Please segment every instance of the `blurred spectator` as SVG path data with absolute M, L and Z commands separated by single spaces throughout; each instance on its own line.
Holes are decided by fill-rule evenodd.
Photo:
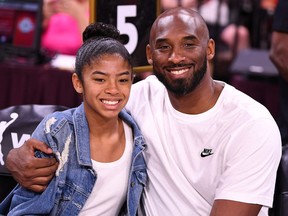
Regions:
M 272 13 L 274 13 L 274 11 L 277 5 L 278 1 L 279 0 L 261 0 L 260 3 L 260 7 Z
M 246 10 L 250 7 L 245 0 L 240 1 L 238 0 L 204 0 L 199 7 L 199 11 L 205 20 L 208 25 L 209 30 L 212 38 L 218 42 L 216 43 L 222 45 L 215 51 L 227 51 L 227 58 L 232 59 L 240 50 L 250 48 L 250 34 L 242 15 L 242 11 L 245 9 Z
M 271 44 L 270 54 L 270 58 L 277 68 L 279 72 L 280 86 L 280 111 L 279 126 L 282 138 L 282 144 L 287 146 L 288 142 L 288 63 L 287 59 L 288 55 L 288 45 L 287 47 L 288 39 L 288 0 L 279 0 L 274 16 L 273 29 Z
M 44 16 L 43 21 L 43 33 L 41 41 L 43 49 L 51 53 L 56 54 L 60 54 L 75 55 L 77 51 L 82 44 L 82 33 L 85 28 L 89 22 L 89 0 L 44 0 L 43 11 Z
M 198 5 L 198 0 L 161 0 L 160 2 L 161 6 L 161 10 L 164 11 L 167 9 L 181 6 L 185 7 L 189 7 L 192 8 L 197 9 Z
M 280 113 L 278 121 L 279 129 L 280 129 L 283 148 L 281 162 L 278 170 L 275 191 L 274 204 L 272 209 L 270 210 L 269 215 L 274 216 L 284 216 L 288 215 L 288 201 L 287 197 L 288 191 L 288 183 L 287 185 L 288 178 L 287 171 L 288 163 L 287 158 L 288 154 L 288 111 L 288 63 L 287 59 L 288 55 L 288 45 L 287 47 L 288 39 L 288 0 L 279 0 L 277 7 L 274 14 L 271 43 L 270 54 L 270 58 L 277 68 L 279 72 L 280 105 Z

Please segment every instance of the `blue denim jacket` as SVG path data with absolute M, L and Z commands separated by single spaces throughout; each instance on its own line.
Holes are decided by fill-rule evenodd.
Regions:
M 38 126 L 31 136 L 46 143 L 52 148 L 59 161 L 59 167 L 54 178 L 43 193 L 35 193 L 17 185 L 14 189 L 5 199 L 0 206 L 0 214 L 17 215 L 78 215 L 90 194 L 97 179 L 97 173 L 93 170 L 90 155 L 89 133 L 88 124 L 84 112 L 83 104 L 78 107 L 61 112 L 54 113 L 46 117 Z M 143 157 L 143 153 L 146 144 L 142 135 L 136 123 L 127 112 L 123 110 L 119 115 L 121 119 L 133 128 L 134 142 L 134 147 L 132 155 L 132 162 L 130 172 L 128 188 L 127 199 L 122 208 L 120 215 L 136 215 L 141 195 L 147 179 L 146 165 Z M 36 151 L 36 156 L 41 157 L 48 157 L 42 153 Z

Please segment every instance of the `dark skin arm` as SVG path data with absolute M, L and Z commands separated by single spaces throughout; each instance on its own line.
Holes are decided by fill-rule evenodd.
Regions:
M 12 149 L 7 155 L 6 164 L 7 169 L 9 170 L 13 177 L 19 184 L 27 189 L 37 192 L 41 192 L 45 190 L 50 181 L 53 177 L 58 166 L 58 161 L 54 158 L 36 158 L 34 155 L 34 151 L 37 150 L 41 151 L 47 154 L 51 154 L 52 150 L 44 143 L 34 139 L 29 139 L 19 148 Z
M 251 204 L 239 202 L 228 200 L 215 200 L 211 211 L 210 216 L 257 216 L 262 206 L 260 205 L 255 204 Z
M 288 82 L 288 60 L 287 62 L 288 56 L 288 49 L 287 45 L 288 41 L 288 33 L 284 33 L 275 31 L 272 34 L 271 46 L 270 53 L 270 58 L 275 65 L 279 71 L 280 75 Z

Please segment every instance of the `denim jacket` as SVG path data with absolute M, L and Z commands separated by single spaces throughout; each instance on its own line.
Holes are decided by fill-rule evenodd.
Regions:
M 90 194 L 97 179 L 97 174 L 92 168 L 92 164 L 90 156 L 89 131 L 88 124 L 85 116 L 83 104 L 78 107 L 61 112 L 56 112 L 46 117 L 38 126 L 31 136 L 46 143 L 53 149 L 54 154 L 59 162 L 59 166 L 54 177 L 49 184 L 46 190 L 42 193 L 35 193 L 17 185 L 13 190 L 0 205 L 0 214 L 17 215 L 78 215 Z M 134 142 L 134 146 L 132 154 L 132 162 L 130 170 L 127 197 L 127 199 L 121 210 L 120 215 L 136 215 L 140 200 L 141 195 L 147 179 L 146 165 L 143 157 L 143 153 L 146 144 L 142 135 L 136 123 L 125 110 L 120 112 L 119 117 L 133 128 Z M 49 156 L 36 151 L 36 157 L 47 157 Z

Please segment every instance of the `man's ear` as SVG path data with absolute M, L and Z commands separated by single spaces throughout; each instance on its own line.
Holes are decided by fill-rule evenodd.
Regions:
M 74 73 L 73 72 L 72 79 L 73 86 L 77 93 L 81 94 L 82 92 L 83 94 L 83 86 L 81 81 L 76 73 Z
M 207 56 L 207 60 L 212 60 L 214 58 L 215 54 L 215 43 L 213 39 L 209 39 L 207 49 L 207 53 L 206 51 Z
M 147 61 L 151 66 L 153 63 L 151 51 L 151 48 L 149 44 L 147 44 L 146 49 L 146 55 Z

